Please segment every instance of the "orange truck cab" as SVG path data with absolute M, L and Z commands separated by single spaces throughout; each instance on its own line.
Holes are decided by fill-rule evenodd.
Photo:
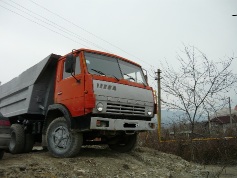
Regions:
M 43 146 L 47 147 L 51 154 L 56 157 L 72 157 L 78 154 L 82 145 L 91 144 L 108 144 L 111 149 L 120 152 L 127 152 L 132 150 L 136 144 L 138 132 L 149 131 L 155 130 L 155 122 L 151 120 L 156 112 L 156 108 L 152 88 L 148 86 L 146 78 L 140 65 L 121 57 L 108 53 L 86 49 L 74 50 L 65 56 L 51 55 L 19 76 L 20 81 L 27 80 L 25 90 L 22 82 L 18 85 L 11 81 L 10 83 L 3 87 L 3 92 L 0 96 L 0 111 L 4 116 L 8 117 L 13 126 L 11 130 L 12 136 L 10 152 L 15 153 L 26 152 L 31 150 L 35 142 L 42 142 Z M 25 98 L 26 111 L 22 112 L 22 108 L 15 103 L 9 98 L 15 95 L 20 98 L 23 90 Z M 13 92 L 9 92 L 9 86 L 16 88 Z M 20 138 L 21 133 L 25 135 L 24 139 Z M 14 108 L 18 109 L 13 115 Z M 1 104 L 8 101 L 8 105 Z M 24 145 L 30 145 L 28 149 Z M 19 99 L 19 103 L 24 101 Z M 19 127 L 16 127 L 17 123 Z

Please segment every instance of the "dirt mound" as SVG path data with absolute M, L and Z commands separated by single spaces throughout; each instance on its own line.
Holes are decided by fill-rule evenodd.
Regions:
M 26 154 L 21 154 L 15 155 L 9 154 L 5 154 L 3 160 L 0 161 L 0 177 L 19 177 L 30 178 L 35 177 L 41 178 L 49 177 L 47 178 L 84 177 L 115 177 L 119 178 L 130 177 L 182 177 L 205 177 L 210 173 L 201 169 L 202 167 L 188 162 L 175 155 L 166 154 L 161 152 L 146 148 L 136 148 L 132 153 L 117 153 L 105 147 L 99 146 L 91 146 L 89 147 L 83 147 L 79 156 L 75 158 L 63 158 L 65 159 L 53 158 L 48 152 L 40 151 L 36 151 Z

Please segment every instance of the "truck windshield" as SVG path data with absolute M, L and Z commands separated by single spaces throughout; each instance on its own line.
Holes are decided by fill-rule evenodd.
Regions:
M 127 62 L 122 60 L 118 58 L 111 57 L 98 54 L 91 53 L 85 52 L 85 58 L 88 70 L 89 73 L 99 75 L 109 76 L 113 77 L 117 79 L 125 79 L 133 82 L 140 83 L 147 85 L 142 71 L 140 67 Z

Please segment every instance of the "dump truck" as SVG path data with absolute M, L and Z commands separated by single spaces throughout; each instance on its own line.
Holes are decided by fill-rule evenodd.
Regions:
M 137 136 L 139 132 L 150 131 L 155 130 L 156 124 L 152 119 L 156 111 L 153 89 L 148 85 L 147 78 L 140 65 L 122 57 L 104 52 L 87 49 L 74 50 L 63 56 L 51 54 L 35 65 L 28 69 L 12 80 L 0 86 L 0 113 L 9 119 L 11 125 L 10 130 L 11 138 L 9 146 L 9 151 L 14 154 L 21 153 L 26 153 L 31 151 L 35 143 L 40 143 L 55 157 L 74 157 L 78 154 L 82 145 L 95 144 L 107 144 L 113 150 L 120 152 L 126 152 L 130 151 L 135 147 L 137 140 Z

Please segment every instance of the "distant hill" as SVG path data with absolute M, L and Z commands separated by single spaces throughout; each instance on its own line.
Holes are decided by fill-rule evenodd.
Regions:
M 182 120 L 181 118 L 184 118 L 181 116 L 185 113 L 184 112 L 178 111 L 174 111 L 162 110 L 161 113 L 161 122 L 163 127 L 167 127 L 173 123 Z M 157 117 L 155 114 L 154 120 L 158 121 L 157 120 Z M 203 117 L 199 120 L 205 120 L 205 118 Z
M 174 111 L 162 110 L 161 113 L 161 121 L 162 125 L 169 125 L 173 123 L 174 122 L 176 122 L 180 120 L 179 117 L 180 116 L 184 113 L 180 111 Z M 157 120 L 157 116 L 155 114 L 154 119 L 155 120 Z

